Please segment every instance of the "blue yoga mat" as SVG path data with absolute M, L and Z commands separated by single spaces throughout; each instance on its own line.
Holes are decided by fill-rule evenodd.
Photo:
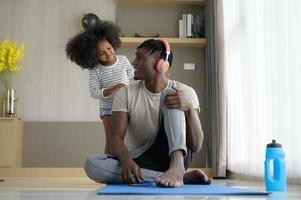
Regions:
M 182 187 L 178 188 L 164 188 L 156 186 L 154 183 L 145 183 L 141 184 L 134 185 L 116 184 L 111 184 L 107 185 L 103 188 L 101 188 L 98 192 L 99 195 L 267 195 L 271 194 L 267 192 L 262 192 L 239 188 L 226 186 L 218 184 L 204 185 L 189 185 L 187 184 Z

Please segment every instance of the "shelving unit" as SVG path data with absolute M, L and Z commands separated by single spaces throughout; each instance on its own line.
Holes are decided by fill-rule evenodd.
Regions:
M 202 6 L 205 4 L 205 0 L 118 0 L 118 4 L 123 5 L 140 5 L 145 6 L 149 5 L 156 6 L 164 6 L 173 5 L 188 6 L 186 5 L 193 6 Z M 201 48 L 205 46 L 206 44 L 206 39 L 204 38 L 185 38 L 171 37 L 167 37 L 163 36 L 171 45 L 179 47 L 194 47 Z M 126 37 L 121 37 L 122 45 L 125 46 L 132 46 L 136 45 L 136 46 L 145 40 L 149 39 L 150 38 L 142 37 L 130 37 L 124 36 Z
M 206 44 L 206 39 L 202 38 L 177 38 L 173 37 L 167 38 L 165 36 L 165 38 L 170 44 L 174 46 L 191 47 L 204 47 Z M 131 46 L 131 45 L 136 46 L 139 44 L 140 44 L 145 40 L 149 39 L 151 38 L 139 37 L 121 37 L 122 44 L 124 45 Z
M 203 5 L 205 2 L 205 0 L 119 0 L 118 3 L 123 4 L 144 4 L 151 5 L 149 4 L 160 5 L 168 4 L 189 5 Z

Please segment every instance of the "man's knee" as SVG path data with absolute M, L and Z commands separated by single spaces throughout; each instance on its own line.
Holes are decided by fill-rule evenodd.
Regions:
M 168 87 L 163 91 L 165 95 L 171 92 L 175 92 L 177 91 L 172 88 L 172 87 Z
M 164 103 L 165 96 L 170 93 L 172 93 L 176 91 L 172 88 L 169 87 L 165 89 L 162 94 L 161 99 L 161 111 L 164 116 L 170 117 L 174 115 L 178 115 L 185 116 L 184 111 L 177 109 L 170 109 L 165 106 Z
M 120 183 L 122 182 L 121 177 L 121 168 L 119 163 L 117 160 L 113 159 L 113 157 L 107 154 L 101 154 L 99 155 L 95 155 L 89 156 L 86 160 L 84 169 L 88 177 L 96 182 L 105 183 Z
M 96 173 L 98 170 L 95 165 L 96 156 L 94 155 L 87 157 L 86 161 L 85 162 L 84 169 L 88 177 L 96 182 L 100 182 L 99 177 L 97 177 Z

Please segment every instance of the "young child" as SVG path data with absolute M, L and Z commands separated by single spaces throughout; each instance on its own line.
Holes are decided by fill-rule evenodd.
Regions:
M 110 124 L 112 112 L 112 103 L 115 92 L 125 85 L 129 84 L 129 80 L 133 79 L 134 75 L 134 70 L 127 58 L 122 55 L 116 55 L 115 50 L 119 48 L 121 43 L 119 36 L 120 30 L 117 25 L 107 21 L 99 21 L 95 26 L 77 35 L 67 43 L 66 50 L 67 57 L 81 67 L 81 68 L 89 70 L 89 87 L 91 96 L 96 99 L 99 99 L 100 111 L 100 116 L 104 125 L 106 142 L 105 147 L 105 153 L 110 154 L 109 140 L 110 134 Z

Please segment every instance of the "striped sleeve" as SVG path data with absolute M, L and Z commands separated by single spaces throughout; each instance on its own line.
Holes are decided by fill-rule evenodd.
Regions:
M 115 64 L 111 66 L 104 66 L 100 64 L 94 69 L 90 70 L 89 71 L 89 89 L 91 97 L 96 98 L 94 99 L 99 99 L 99 103 L 101 107 L 107 107 L 111 109 L 114 96 L 114 94 L 112 94 L 108 96 L 103 96 L 103 90 L 106 89 L 110 88 L 117 84 L 121 83 L 127 85 L 129 84 L 129 80 L 133 79 L 134 75 L 134 70 L 126 56 L 121 55 L 117 55 L 117 60 Z
M 133 68 L 127 58 L 128 65 L 127 66 L 127 75 L 129 80 L 133 80 L 134 78 L 134 68 Z
M 100 99 L 102 95 L 101 84 L 96 68 L 95 69 L 89 70 L 89 86 L 90 96 L 96 99 Z

